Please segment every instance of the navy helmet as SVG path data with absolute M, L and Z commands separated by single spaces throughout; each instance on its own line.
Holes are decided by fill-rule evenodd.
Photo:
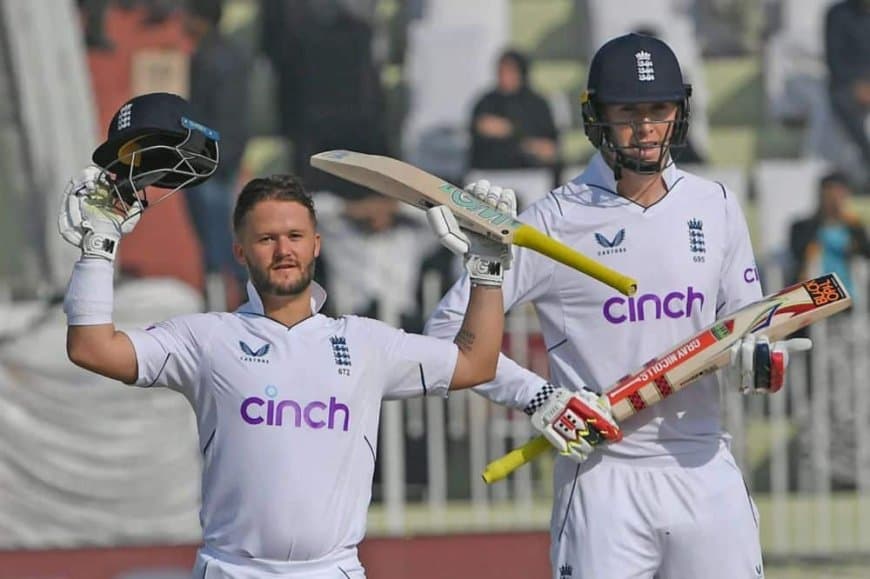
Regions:
M 218 132 L 196 121 L 191 105 L 180 96 L 169 93 L 148 93 L 133 98 L 120 107 L 111 120 L 106 140 L 93 153 L 92 160 L 108 173 L 117 195 L 124 203 L 144 202 L 144 188 L 150 186 L 171 190 L 161 200 L 176 190 L 201 184 L 212 175 L 219 164 Z
M 692 87 L 684 82 L 678 59 L 668 45 L 655 37 L 633 33 L 609 40 L 595 54 L 589 68 L 587 88 L 582 97 L 582 114 L 585 133 L 594 146 L 611 157 L 617 179 L 621 168 L 644 174 L 653 174 L 661 171 L 670 158 L 670 150 L 684 147 L 686 143 L 689 117 L 689 101 Z M 627 153 L 632 147 L 621 147 L 612 141 L 610 130 L 614 125 L 603 118 L 602 109 L 604 104 L 655 103 L 674 102 L 679 106 L 675 121 L 669 121 L 669 138 L 660 145 L 660 154 L 656 162 L 644 161 Z

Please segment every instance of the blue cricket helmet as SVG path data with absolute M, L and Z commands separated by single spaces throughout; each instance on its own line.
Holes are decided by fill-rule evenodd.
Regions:
M 656 173 L 662 170 L 669 158 L 669 151 L 685 147 L 689 123 L 689 99 L 691 95 L 691 85 L 684 83 L 680 65 L 674 53 L 666 43 L 655 37 L 633 33 L 609 40 L 595 54 L 590 64 L 587 86 L 582 98 L 582 114 L 585 133 L 596 149 L 611 153 L 617 174 L 620 167 L 639 173 Z M 678 113 L 669 130 L 670 134 L 667 143 L 663 143 L 658 161 L 654 163 L 643 162 L 627 153 L 631 147 L 620 147 L 611 140 L 609 131 L 614 125 L 602 117 L 602 105 L 608 104 L 643 103 L 655 103 L 674 102 L 678 104 Z
M 218 132 L 196 121 L 191 105 L 180 96 L 169 93 L 149 93 L 134 97 L 119 108 L 110 122 L 106 140 L 93 152 L 92 161 L 111 174 L 119 197 L 128 204 L 145 199 L 138 194 L 148 186 L 173 190 L 198 185 L 210 177 L 217 168 L 219 159 Z

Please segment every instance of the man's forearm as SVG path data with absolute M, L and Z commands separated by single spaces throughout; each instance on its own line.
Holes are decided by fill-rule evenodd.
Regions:
M 482 383 L 492 380 L 495 376 L 504 330 L 504 312 L 502 292 L 500 287 L 477 285 L 472 284 L 469 302 L 463 322 L 454 340 L 460 351 L 460 355 L 466 357 L 474 371 L 473 383 Z
M 67 352 L 69 359 L 79 366 L 107 377 L 130 383 L 136 381 L 138 368 L 134 348 L 126 335 L 116 330 L 112 320 L 113 284 L 113 262 L 97 258 L 86 258 L 76 262 L 64 302 L 64 310 L 68 317 Z
M 491 382 L 474 387 L 474 391 L 495 403 L 519 410 L 523 410 L 547 381 L 543 378 L 523 367 L 504 355 L 500 354 L 495 378 Z M 470 293 L 467 278 L 463 281 L 456 283 L 429 319 L 423 332 L 428 335 L 448 339 L 456 336 L 463 322 L 463 313 L 467 302 L 465 297 Z

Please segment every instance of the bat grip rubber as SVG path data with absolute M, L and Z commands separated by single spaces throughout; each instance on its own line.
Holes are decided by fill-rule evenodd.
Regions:
M 552 448 L 551 444 L 542 436 L 538 436 L 522 446 L 491 462 L 487 465 L 482 475 L 483 480 L 488 484 L 500 481 L 525 464 L 533 460 L 538 456 Z
M 637 290 L 637 283 L 634 279 L 622 274 L 558 241 L 533 227 L 525 224 L 517 228 L 513 234 L 513 243 L 536 251 L 585 274 L 615 289 L 621 293 L 628 296 L 634 295 Z

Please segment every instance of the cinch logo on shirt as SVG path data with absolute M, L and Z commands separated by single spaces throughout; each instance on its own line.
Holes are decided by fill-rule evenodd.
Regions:
M 689 286 L 686 292 L 674 291 L 668 293 L 662 297 L 656 294 L 644 294 L 634 297 L 615 296 L 605 301 L 602 312 L 605 319 L 612 324 L 617 324 L 639 322 L 649 319 L 660 319 L 664 317 L 676 319 L 690 317 L 696 304 L 699 312 L 703 307 L 705 297 L 702 293 Z
M 332 395 L 327 402 L 315 400 L 304 404 L 293 399 L 276 400 L 278 392 L 277 387 L 270 385 L 265 388 L 266 399 L 255 396 L 245 398 L 242 402 L 240 408 L 241 417 L 247 424 L 255 426 L 260 425 L 281 427 L 286 425 L 301 428 L 303 424 L 312 429 L 321 429 L 325 428 L 331 430 L 338 428 L 344 431 L 348 431 L 350 419 L 350 411 L 347 405 L 341 403 Z
M 743 273 L 743 278 L 745 283 L 750 284 L 759 281 L 759 276 L 758 272 L 757 267 L 752 267 L 750 268 L 746 268 Z

